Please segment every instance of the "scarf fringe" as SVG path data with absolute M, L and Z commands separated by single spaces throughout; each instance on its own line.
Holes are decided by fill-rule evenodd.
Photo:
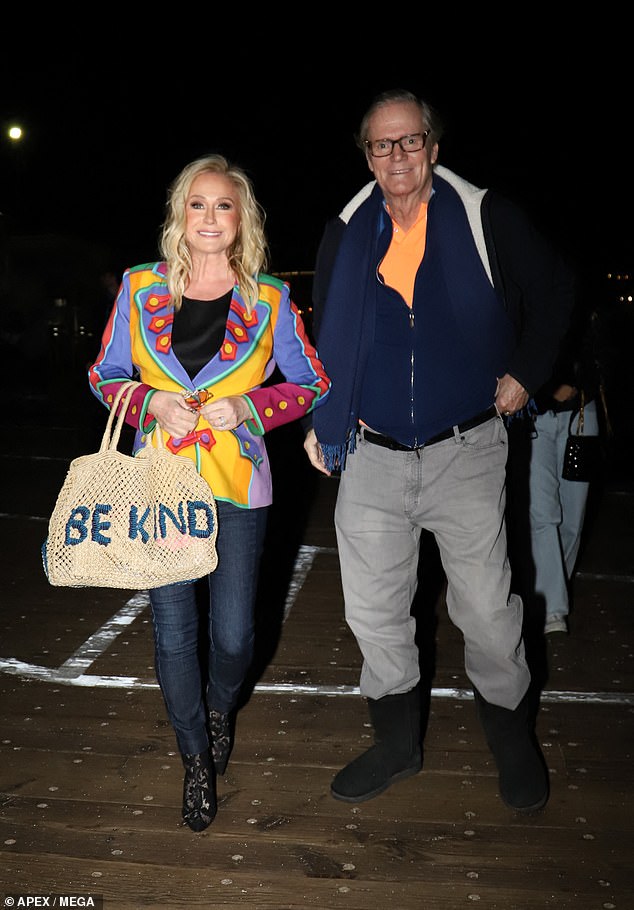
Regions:
M 346 459 L 348 454 L 352 454 L 356 449 L 356 438 L 357 434 L 355 430 L 349 432 L 346 444 L 342 445 L 337 445 L 320 443 L 321 448 L 325 465 L 328 470 L 332 472 L 342 471 L 345 467 Z
M 538 409 L 534 399 L 530 398 L 526 406 L 514 414 L 504 418 L 505 423 L 507 427 L 515 420 L 522 419 L 532 419 L 538 411 Z

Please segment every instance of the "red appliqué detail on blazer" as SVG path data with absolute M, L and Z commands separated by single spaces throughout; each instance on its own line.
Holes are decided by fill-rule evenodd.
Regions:
M 153 316 L 148 325 L 148 330 L 154 333 L 159 334 L 165 331 L 165 329 L 171 326 L 175 315 L 172 313 L 168 315 Z
M 235 360 L 236 355 L 237 351 L 237 346 L 234 342 L 227 338 L 226 337 L 220 349 L 220 355 L 222 360 Z
M 231 302 L 230 311 L 238 316 L 245 326 L 250 327 L 258 325 L 259 321 L 257 313 L 254 309 L 250 315 L 248 314 L 245 307 L 240 305 L 235 300 Z
M 170 299 L 169 293 L 163 294 L 153 294 L 149 295 L 144 304 L 144 308 L 149 312 L 153 312 L 166 307 Z M 171 318 L 173 319 L 173 314 Z
M 155 348 L 157 352 L 166 354 L 170 352 L 171 348 L 171 332 L 167 330 L 171 328 L 174 318 L 174 314 L 170 313 L 165 315 L 154 315 L 148 324 L 148 331 L 156 334 L 159 336 L 156 341 Z M 163 297 L 166 301 L 169 297 Z
M 184 437 L 179 439 L 170 437 L 167 442 L 168 449 L 175 454 L 177 454 L 184 449 L 197 443 L 209 451 L 215 445 L 216 441 L 210 428 L 199 431 L 193 431 Z
M 229 320 L 227 322 L 227 329 L 231 334 L 237 343 L 242 343 L 248 341 L 248 335 L 245 327 Z
M 162 335 L 157 338 L 155 348 L 158 353 L 169 353 L 171 349 L 171 333 L 169 334 Z
M 206 429 L 197 433 L 198 437 L 198 441 L 201 446 L 210 451 L 213 446 L 216 442 L 213 432 L 209 429 Z

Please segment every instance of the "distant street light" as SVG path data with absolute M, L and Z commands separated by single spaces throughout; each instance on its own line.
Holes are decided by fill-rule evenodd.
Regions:
M 2 178 L 0 182 L 0 211 L 10 219 L 12 231 L 17 229 L 20 210 L 23 203 L 23 191 L 25 167 L 24 155 L 28 151 L 25 130 L 18 122 L 6 121 L 0 125 L 0 152 L 2 156 Z

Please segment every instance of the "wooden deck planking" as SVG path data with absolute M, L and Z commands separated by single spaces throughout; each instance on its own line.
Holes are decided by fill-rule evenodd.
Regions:
M 118 615 L 135 592 L 51 589 L 41 571 L 38 548 L 45 534 L 44 516 L 61 470 L 41 471 L 27 499 L 9 498 L 12 508 L 30 507 L 0 519 L 0 569 L 3 574 L 1 655 L 59 675 L 30 678 L 1 673 L 2 706 L 0 748 L 0 890 L 9 893 L 81 892 L 106 895 L 105 908 L 252 907 L 261 910 L 385 910 L 457 910 L 473 906 L 488 910 L 536 910 L 555 906 L 583 910 L 630 910 L 634 905 L 632 794 L 633 790 L 633 498 L 608 492 L 590 527 L 575 588 L 572 637 L 534 652 L 547 669 L 537 731 L 551 774 L 551 798 L 546 810 L 528 818 L 506 810 L 497 793 L 496 774 L 470 698 L 432 697 L 423 771 L 369 802 L 355 806 L 331 799 L 329 785 L 337 769 L 372 741 L 365 705 L 359 695 L 325 695 L 322 690 L 357 687 L 360 662 L 356 645 L 345 623 L 332 520 L 337 480 L 321 480 L 307 511 L 302 543 L 320 549 L 284 623 L 284 589 L 274 577 L 289 568 L 270 561 L 258 610 L 263 667 L 238 718 L 237 742 L 226 776 L 218 781 L 219 811 L 211 828 L 197 836 L 180 824 L 181 764 L 154 677 L 151 626 L 146 608 L 82 671 L 96 683 L 85 687 L 59 677 L 89 637 Z M 435 577 L 419 612 L 434 689 L 467 689 L 460 636 L 449 621 Z M 548 699 L 555 692 L 579 692 L 579 700 Z M 113 685 L 120 677 L 141 680 L 146 687 Z M 279 535 L 285 524 L 278 511 L 270 533 Z M 605 699 L 596 703 L 583 695 L 597 692 Z

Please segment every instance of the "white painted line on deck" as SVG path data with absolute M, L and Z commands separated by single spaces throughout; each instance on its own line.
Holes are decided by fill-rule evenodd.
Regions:
M 149 605 L 149 591 L 139 591 L 113 616 L 94 633 L 58 668 L 43 667 L 12 658 L 0 658 L 0 672 L 26 679 L 43 681 L 50 683 L 91 688 L 135 689 L 159 689 L 156 680 L 137 677 L 90 675 L 86 672 L 128 626 L 132 624 Z M 360 696 L 359 686 L 287 683 L 258 683 L 254 688 L 255 692 L 265 694 L 327 696 L 325 697 Z M 302 545 L 298 551 L 284 609 L 284 619 L 287 618 L 308 575 L 318 553 L 337 554 L 337 548 Z M 547 691 L 541 693 L 541 702 L 592 703 L 619 705 L 634 705 L 634 693 L 603 692 Z M 431 698 L 444 699 L 473 700 L 473 694 L 470 689 L 452 688 L 431 688 Z
M 59 669 L 60 673 L 68 677 L 78 676 L 92 665 L 106 650 L 111 643 L 120 635 L 124 628 L 131 624 L 149 605 L 149 595 L 145 590 L 133 596 L 120 611 L 116 614 L 97 631 L 87 639 Z
M 321 547 L 305 545 L 301 545 L 298 552 L 294 565 L 294 569 L 285 603 L 284 612 L 284 620 L 286 620 L 297 597 L 307 577 L 316 557 L 320 553 L 337 554 L 337 548 Z
M 0 658 L 0 672 L 58 683 L 86 686 L 99 686 L 121 688 L 158 688 L 156 682 L 134 677 L 87 676 L 86 672 L 98 658 L 102 656 L 111 644 L 150 604 L 149 594 L 146 589 L 132 596 L 120 611 L 113 616 L 92 635 L 58 668 L 50 668 L 31 664 L 12 658 Z M 284 620 L 288 616 L 307 577 L 318 553 L 337 554 L 336 548 L 301 545 L 298 551 L 284 607 Z
M 62 669 L 46 668 L 9 658 L 0 660 L 0 671 L 23 678 L 57 684 L 93 688 L 134 689 L 158 689 L 157 681 L 136 677 L 122 677 L 98 676 L 74 673 L 70 675 Z M 305 695 L 327 697 L 350 696 L 360 696 L 359 686 L 311 684 L 277 683 L 258 683 L 254 688 L 255 693 L 294 696 Z M 591 703 L 630 706 L 634 705 L 634 693 L 600 692 L 584 692 L 567 690 L 543 690 L 539 699 L 544 703 Z M 431 697 L 437 699 L 474 700 L 470 689 L 433 687 L 431 691 Z
M 593 580 L 623 583 L 634 583 L 634 574 L 607 574 L 582 571 L 575 572 L 575 577 L 581 578 L 587 580 Z

